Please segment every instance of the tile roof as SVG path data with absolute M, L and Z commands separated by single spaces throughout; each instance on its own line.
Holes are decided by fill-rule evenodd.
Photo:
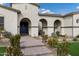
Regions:
M 40 17 L 41 16 L 45 16 L 56 17 L 63 17 L 63 15 L 57 14 L 53 14 L 43 13 L 45 14 L 38 13 Z
M 59 14 L 50 14 L 46 13 L 42 14 L 43 13 L 38 13 L 40 17 L 41 16 L 46 16 L 57 17 L 62 17 L 71 16 L 75 14 L 79 14 L 79 11 L 74 11 L 76 12 L 71 12 L 67 14 L 63 15 Z
M 11 7 L 4 6 L 0 4 L 1 9 L 2 8 L 6 8 L 5 9 L 13 11 L 19 13 L 21 13 L 20 10 L 15 9 Z
M 39 4 L 40 3 L 29 3 L 38 7 L 40 7 Z

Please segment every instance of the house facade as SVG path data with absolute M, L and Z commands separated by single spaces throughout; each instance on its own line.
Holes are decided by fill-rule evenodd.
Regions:
M 65 15 L 53 14 L 49 14 L 45 13 L 43 14 L 39 13 L 39 8 L 40 8 L 39 4 L 33 3 L 19 3 L 21 4 L 17 3 L 12 3 L 12 7 L 8 7 L 1 5 L 0 6 L 0 27 L 2 27 L 7 31 L 12 33 L 13 35 L 18 34 L 24 34 L 32 36 L 37 36 L 41 35 L 41 32 L 44 32 L 46 35 L 51 36 L 52 33 L 61 32 L 59 33 L 63 35 L 65 34 L 71 37 L 74 37 L 78 35 L 79 33 L 79 12 L 73 12 Z

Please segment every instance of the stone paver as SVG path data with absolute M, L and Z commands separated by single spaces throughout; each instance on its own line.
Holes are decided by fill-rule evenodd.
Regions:
M 28 36 L 23 36 L 25 37 L 21 37 L 21 47 L 25 47 L 21 49 L 21 50 L 25 56 L 53 56 L 52 52 L 53 51 L 49 49 L 44 45 L 46 44 L 42 43 L 43 42 L 39 39 L 32 38 Z
M 21 38 L 21 46 L 24 47 L 22 46 L 26 47 L 30 46 L 34 46 L 45 45 L 41 42 L 42 41 L 34 38 L 32 38 L 28 36 L 26 36 L 28 37 L 24 36 L 22 37 Z
M 52 52 L 44 46 L 41 47 L 36 47 L 26 48 L 22 50 L 25 55 L 34 55 L 34 56 L 38 55 L 42 55 L 47 54 Z
M 5 38 L 3 39 L 1 39 L 0 42 L 0 47 L 6 47 L 10 45 L 9 39 Z

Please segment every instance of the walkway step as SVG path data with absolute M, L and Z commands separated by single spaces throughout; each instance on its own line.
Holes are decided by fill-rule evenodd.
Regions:
M 31 55 L 23 55 L 26 56 L 53 56 L 53 54 L 51 53 L 46 53 L 42 54 L 38 54 L 34 55 L 35 54 Z
M 21 45 L 19 46 L 23 47 L 22 46 L 26 47 L 31 46 L 35 46 L 38 45 L 36 46 L 42 45 L 46 45 L 44 44 L 43 44 L 41 40 L 33 39 L 35 38 L 25 37 L 20 38 L 23 39 L 21 41 Z
M 33 38 L 28 36 L 23 36 L 23 37 L 21 37 L 21 42 L 20 43 L 22 44 L 20 45 L 22 49 L 21 50 L 24 55 L 24 56 L 56 56 L 56 50 L 54 49 L 53 50 L 50 49 L 47 46 L 45 46 L 45 44 L 42 41 L 41 39 Z M 52 51 L 55 51 L 52 53 Z M 54 53 L 54 54 L 53 54 Z
M 48 55 L 52 53 L 52 51 L 47 48 L 48 47 L 42 46 L 40 47 L 34 47 L 22 49 L 23 54 L 27 56 L 38 56 L 47 55 L 48 53 Z
M 34 46 L 21 46 L 21 49 L 28 48 L 37 47 L 41 47 L 46 45 L 36 45 Z

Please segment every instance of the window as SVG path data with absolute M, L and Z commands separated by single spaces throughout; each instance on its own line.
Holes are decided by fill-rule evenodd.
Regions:
M 0 29 L 4 29 L 4 17 L 0 17 Z
M 78 20 L 77 18 L 76 23 L 79 23 L 79 19 Z

